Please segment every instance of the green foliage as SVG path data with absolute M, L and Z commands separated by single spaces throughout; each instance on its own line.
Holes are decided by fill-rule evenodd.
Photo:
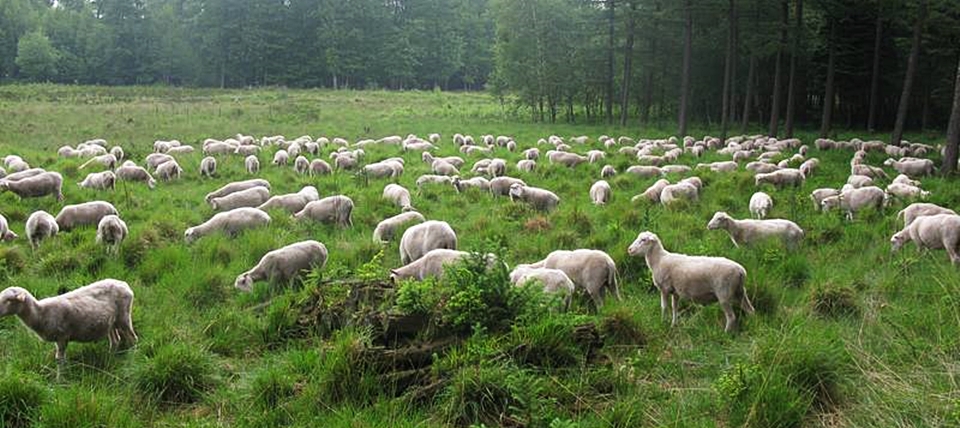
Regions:
M 518 326 L 514 328 L 508 340 L 509 352 L 519 365 L 552 368 L 574 366 L 583 362 L 587 351 L 583 343 L 578 342 L 575 331 L 576 326 L 584 324 L 584 317 L 574 316 L 555 315 L 540 318 L 522 326 Z
M 17 50 L 16 64 L 20 71 L 21 75 L 30 80 L 37 81 L 47 81 L 56 76 L 57 72 L 56 66 L 58 61 L 59 53 L 47 37 L 42 31 L 37 30 L 26 34 L 19 39 Z
M 788 428 L 801 426 L 810 404 L 810 399 L 791 386 L 783 375 L 776 371 L 765 371 L 757 365 L 737 364 L 722 374 L 713 385 L 719 397 L 721 407 L 725 412 L 731 426 L 748 427 Z
M 534 422 L 533 418 L 549 420 L 544 400 L 539 396 L 546 387 L 539 379 L 515 367 L 492 366 L 490 367 L 471 367 L 462 369 L 451 379 L 450 383 L 440 395 L 438 405 L 440 413 L 445 420 L 461 426 L 478 423 L 494 426 L 502 426 L 508 423 L 518 423 L 522 425 Z
M 18 428 L 31 426 L 39 409 L 49 398 L 49 392 L 33 376 L 29 376 L 23 373 L 7 372 L 0 381 L 0 421 L 4 427 Z
M 41 408 L 38 426 L 46 428 L 96 428 L 115 427 L 119 428 L 139 426 L 134 414 L 127 403 L 120 397 L 101 390 L 91 390 L 85 387 L 71 387 L 57 392 L 50 401 Z
M 357 404 L 369 404 L 379 396 L 390 385 L 384 385 L 379 382 L 372 365 L 364 358 L 364 349 L 370 346 L 368 334 L 347 330 L 341 330 L 332 337 L 320 358 L 319 365 L 313 375 L 314 380 L 311 384 L 311 392 L 307 393 L 321 406 L 333 406 L 344 403 Z
M 810 304 L 811 308 L 814 313 L 823 317 L 833 318 L 840 317 L 857 315 L 859 312 L 855 291 L 849 287 L 836 285 L 831 283 L 825 283 L 811 290 L 810 297 Z
M 135 380 L 138 390 L 147 398 L 155 400 L 165 404 L 187 404 L 197 402 L 216 385 L 216 368 L 210 356 L 205 352 L 194 347 L 182 344 L 169 344 L 162 347 L 139 367 L 135 374 Z

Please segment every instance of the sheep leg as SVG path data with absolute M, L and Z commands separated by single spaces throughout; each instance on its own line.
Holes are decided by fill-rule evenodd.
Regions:
M 668 298 L 667 294 L 665 291 L 661 290 L 661 317 L 662 319 L 666 319 L 666 312 L 668 301 L 667 303 Z
M 944 242 L 944 246 L 953 265 L 960 265 L 960 255 L 958 255 L 956 242 Z
M 57 367 L 56 380 L 59 382 L 61 378 L 61 373 L 64 366 L 66 362 L 66 351 L 68 342 L 64 340 L 61 340 L 56 343 L 56 354 Z
M 671 327 L 675 327 L 677 323 L 678 318 L 678 314 L 679 298 L 675 294 L 671 294 L 670 299 L 671 299 L 672 315 Z
M 724 313 L 726 319 L 725 332 L 730 332 L 736 325 L 736 317 L 731 304 L 728 300 L 720 303 L 722 309 Z
M 739 248 L 739 244 L 738 244 L 736 239 L 732 236 L 734 235 L 730 235 L 730 238 L 735 247 L 735 248 Z

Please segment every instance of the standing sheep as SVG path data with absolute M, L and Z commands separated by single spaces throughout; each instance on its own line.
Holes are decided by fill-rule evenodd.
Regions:
M 478 189 L 483 192 L 488 192 L 490 189 L 490 181 L 485 178 L 480 176 L 465 180 L 463 180 L 457 176 L 450 181 L 458 193 L 463 193 L 466 189 L 473 188 Z M 501 177 L 497 179 L 504 178 L 505 177 Z
M 59 227 L 54 217 L 45 211 L 40 210 L 33 213 L 28 217 L 25 226 L 25 230 L 26 236 L 33 249 L 37 248 L 42 240 L 56 235 L 59 231 Z
M 0 214 L 0 240 L 7 241 L 11 241 L 17 239 L 18 235 L 9 229 L 9 225 L 6 218 Z
M 97 190 L 103 190 L 112 189 L 115 187 L 116 175 L 111 171 L 105 171 L 97 173 L 89 173 L 82 182 L 78 183 L 79 187 Z
M 202 159 L 200 167 L 200 173 L 201 177 L 213 178 L 216 173 L 217 165 L 216 158 L 209 156 Z
M 96 242 L 107 246 L 109 252 L 116 254 L 121 243 L 128 234 L 128 229 L 126 223 L 116 215 L 111 214 L 103 217 L 98 224 L 96 238 Z
M 578 288 L 584 290 L 593 302 L 597 311 L 602 306 L 605 294 L 612 293 L 617 300 L 621 300 L 617 278 L 618 274 L 615 262 L 607 253 L 597 250 L 583 249 L 575 250 L 557 250 L 549 253 L 545 259 L 533 264 L 526 265 L 530 268 L 540 268 L 557 269 L 563 271 Z
M 222 197 L 227 195 L 254 187 L 264 187 L 269 190 L 271 187 L 268 181 L 261 179 L 251 179 L 242 181 L 229 183 L 212 192 L 208 193 L 205 197 L 205 201 L 209 203 L 212 199 Z
M 601 173 L 601 178 L 609 178 L 615 176 L 617 173 L 616 169 L 612 166 L 610 165 L 606 165 L 602 168 Z
M 897 217 L 898 220 L 902 219 L 904 222 L 904 227 L 909 226 L 917 217 L 941 214 L 949 214 L 958 215 L 955 211 L 929 203 L 914 203 L 898 212 Z
M 220 197 L 211 199 L 209 202 L 214 211 L 227 211 L 242 207 L 256 207 L 266 202 L 270 197 L 270 191 L 264 187 L 256 186 Z
M 490 193 L 495 196 L 509 196 L 511 189 L 516 183 L 526 187 L 526 183 L 522 180 L 511 177 L 503 176 L 501 177 L 497 177 L 489 180 L 488 185 Z
M 79 204 L 71 205 L 67 205 L 62 208 L 55 219 L 60 231 L 68 231 L 74 228 L 89 225 L 96 226 L 102 218 L 108 215 L 119 215 L 118 211 L 111 203 L 103 201 L 92 201 Z
M 802 185 L 805 179 L 803 173 L 798 169 L 783 168 L 769 173 L 759 173 L 755 175 L 755 185 L 758 187 L 765 183 L 773 184 L 775 187 L 780 188 L 787 186 L 793 186 L 798 187 Z
M 645 199 L 650 201 L 654 203 L 660 203 L 660 196 L 664 188 L 670 184 L 668 180 L 664 179 L 660 179 L 646 189 L 642 194 L 634 196 L 631 200 L 631 202 L 636 202 Z
M 260 169 L 260 165 L 259 160 L 255 155 L 250 155 L 245 158 L 244 162 L 245 168 L 248 174 L 254 175 L 258 173 Z
M 591 187 L 589 193 L 593 204 L 598 205 L 605 205 L 609 201 L 612 191 L 608 182 L 604 180 L 601 180 L 594 183 Z
M 309 168 L 310 164 L 307 158 L 303 156 L 298 156 L 295 160 L 294 164 L 294 168 L 297 173 L 302 175 L 307 173 Z
M 755 192 L 752 196 L 749 202 L 749 209 L 754 218 L 760 220 L 764 219 L 772 208 L 773 206 L 773 200 L 769 195 L 763 192 Z
M 953 214 L 937 214 L 918 217 L 911 223 L 891 237 L 892 250 L 897 251 L 908 241 L 913 241 L 918 249 L 945 249 L 953 265 L 960 265 L 960 216 Z
M 193 242 L 202 237 L 217 232 L 222 232 L 231 237 L 235 237 L 240 231 L 247 229 L 266 226 L 271 220 L 268 214 L 255 208 L 244 207 L 228 211 L 223 212 L 216 214 L 207 221 L 199 225 L 186 229 L 184 234 L 185 240 L 188 244 Z
M 423 215 L 415 211 L 408 211 L 388 218 L 378 223 L 373 233 L 373 242 L 380 244 L 384 244 L 392 240 L 395 235 L 397 230 L 405 224 L 411 222 L 422 223 L 426 220 Z
M 534 187 L 526 186 L 519 183 L 514 183 L 510 188 L 509 193 L 511 200 L 520 200 L 529 204 L 535 209 L 541 211 L 551 211 L 557 208 L 560 202 L 560 198 L 554 193 L 548 190 Z
M 738 220 L 734 219 L 724 212 L 717 212 L 706 227 L 710 230 L 722 229 L 726 230 L 735 246 L 746 245 L 763 240 L 776 238 L 782 241 L 788 248 L 793 249 L 798 247 L 804 236 L 803 230 L 792 221 L 780 219 L 758 220 L 748 219 Z
M 276 166 L 286 166 L 289 161 L 289 155 L 287 151 L 281 149 L 276 152 L 273 157 L 272 164 Z
M 530 265 L 517 265 L 510 274 L 510 282 L 516 286 L 525 286 L 536 281 L 542 286 L 544 293 L 556 293 L 563 296 L 564 306 L 565 311 L 569 309 L 575 289 L 575 284 L 562 270 L 546 268 L 531 268 Z
M 319 175 L 323 175 L 330 174 L 332 170 L 331 166 L 325 161 L 321 159 L 315 159 L 310 162 L 309 169 L 309 176 Z
M 250 292 L 254 282 L 265 279 L 272 282 L 288 282 L 297 277 L 301 271 L 315 267 L 322 270 L 328 258 L 328 251 L 324 244 L 313 240 L 308 240 L 291 244 L 266 253 L 253 268 L 239 275 L 235 281 L 235 288 L 245 292 Z
M 442 279 L 446 267 L 467 259 L 472 253 L 442 248 L 437 248 L 426 253 L 422 257 L 403 266 L 395 269 L 391 269 L 390 279 L 395 283 L 400 280 L 407 279 L 414 279 L 420 281 L 430 277 Z M 487 268 L 491 268 L 497 261 L 496 257 L 492 254 L 486 254 Z
M 310 202 L 300 211 L 293 215 L 297 220 L 308 219 L 324 223 L 333 223 L 341 227 L 352 226 L 352 221 L 351 214 L 354 207 L 354 203 L 349 197 L 341 195 L 337 195 Z
M 405 265 L 417 260 L 422 257 L 431 250 L 438 249 L 443 249 L 456 250 L 458 242 L 456 234 L 447 222 L 440 221 L 427 221 L 408 228 L 401 237 L 400 246 L 399 245 L 401 263 Z
M 381 197 L 390 201 L 399 206 L 403 212 L 411 211 L 414 209 L 411 204 L 411 197 L 409 191 L 402 186 L 392 183 L 385 186 Z
M 177 162 L 176 160 L 171 160 L 163 163 L 158 166 L 155 171 L 158 178 L 162 181 L 171 181 L 175 179 L 179 179 L 183 170 Z
M 22 198 L 42 197 L 48 195 L 56 195 L 57 201 L 63 201 L 64 197 L 62 191 L 62 176 L 56 172 L 42 172 L 33 176 L 14 181 L 9 178 L 0 179 L 0 191 L 10 191 Z
M 124 165 L 114 171 L 118 180 L 127 181 L 135 181 L 147 183 L 148 188 L 154 189 L 156 185 L 156 181 L 145 168 L 134 165 Z
M 822 211 L 827 211 L 838 208 L 842 209 L 846 214 L 847 220 L 853 220 L 854 214 L 865 208 L 872 207 L 877 210 L 882 209 L 887 198 L 885 192 L 880 188 L 873 186 L 850 189 L 842 192 L 841 195 L 824 198 L 821 203 Z
M 319 193 L 315 186 L 306 186 L 296 193 L 274 196 L 256 208 L 264 211 L 271 209 L 282 209 L 292 214 L 300 211 L 310 202 L 319 200 Z

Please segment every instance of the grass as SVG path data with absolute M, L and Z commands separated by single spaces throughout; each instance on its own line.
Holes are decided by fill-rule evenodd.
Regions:
M 217 179 L 199 178 L 199 154 L 182 157 L 185 178 L 150 191 L 140 184 L 123 183 L 110 193 L 76 188 L 83 176 L 78 159 L 57 159 L 56 148 L 99 137 L 123 146 L 131 159 L 143 160 L 156 139 L 177 139 L 190 144 L 237 134 L 359 138 L 439 132 L 445 137 L 439 156 L 459 155 L 448 142 L 453 133 L 512 135 L 523 149 L 550 135 L 622 135 L 666 137 L 672 129 L 618 128 L 586 124 L 535 124 L 483 93 L 381 92 L 38 86 L 0 86 L 0 155 L 18 153 L 31 164 L 64 173 L 66 204 L 103 198 L 117 206 L 131 231 L 115 258 L 94 244 L 94 229 L 77 229 L 45 242 L 35 252 L 22 240 L 0 244 L 0 278 L 44 298 L 110 276 L 128 281 L 136 293 L 134 323 L 141 340 L 135 348 L 115 355 L 104 344 L 71 344 L 63 377 L 58 383 L 52 345 L 40 342 L 13 318 L 0 319 L 0 416 L 5 426 L 462 426 L 474 424 L 546 427 L 641 426 L 950 426 L 959 424 L 960 276 L 942 251 L 890 253 L 888 237 L 897 230 L 896 207 L 860 214 L 854 222 L 815 211 L 805 195 L 817 187 L 835 187 L 845 180 L 850 153 L 810 151 L 822 161 L 820 170 L 800 190 L 764 188 L 776 201 L 771 216 L 792 219 L 805 229 L 807 239 L 793 254 L 773 243 L 737 249 L 723 232 L 704 227 L 715 211 L 724 210 L 737 218 L 750 216 L 746 204 L 754 190 L 750 173 L 700 173 L 705 185 L 701 202 L 671 209 L 629 202 L 655 180 L 618 175 L 610 179 L 614 197 L 606 207 L 590 206 L 587 192 L 605 162 L 569 170 L 540 162 L 535 173 L 517 173 L 513 168 L 520 154 L 498 151 L 516 177 L 557 192 L 563 198 L 559 210 L 544 215 L 502 199 L 435 188 L 414 195 L 414 205 L 428 218 L 451 222 L 463 249 L 498 252 L 509 265 L 534 262 L 557 248 L 596 248 L 608 251 L 620 268 L 622 302 L 611 301 L 596 314 L 585 297 L 575 299 L 571 314 L 510 296 L 500 273 L 482 277 L 466 270 L 444 282 L 407 287 L 402 293 L 403 309 L 439 315 L 430 335 L 458 329 L 466 338 L 435 358 L 427 379 L 440 385 L 432 396 L 414 400 L 380 377 L 362 355 L 372 345 L 365 331 L 322 332 L 303 326 L 301 310 L 319 278 L 383 279 L 399 261 L 396 241 L 381 249 L 370 240 L 376 223 L 398 211 L 379 197 L 386 180 L 363 181 L 343 173 L 314 178 L 266 165 L 271 153 L 261 154 L 262 176 L 272 182 L 274 194 L 293 192 L 310 183 L 323 195 L 346 194 L 356 202 L 352 228 L 294 222 L 278 215 L 268 228 L 243 233 L 234 239 L 213 235 L 186 246 L 181 233 L 212 215 L 202 196 L 224 183 L 246 177 L 241 159 L 221 158 Z M 626 248 L 643 229 L 656 232 L 670 251 L 730 257 L 747 267 L 747 288 L 758 314 L 744 317 L 740 333 L 726 335 L 720 307 L 683 304 L 677 328 L 660 318 L 659 298 L 642 259 L 627 257 Z M 232 280 L 272 249 L 303 239 L 323 241 L 331 253 L 327 266 L 295 289 L 258 283 L 249 295 L 233 290 Z M 20 200 L 0 193 L 0 210 L 21 238 L 26 217 L 39 208 L 55 214 L 61 206 L 50 198 Z M 368 161 L 400 155 L 408 162 L 399 183 L 413 190 L 416 178 L 429 170 L 416 153 L 400 153 L 396 147 L 368 148 Z M 923 179 L 932 202 L 956 208 L 960 190 L 952 180 Z M 603 340 L 590 345 L 568 339 L 580 325 L 594 323 Z M 632 159 L 611 153 L 605 161 L 624 172 Z M 941 143 L 939 134 L 909 135 L 914 142 Z M 702 159 L 680 158 L 685 165 L 722 159 L 715 153 Z M 842 131 L 837 138 L 884 138 Z M 699 127 L 692 135 L 718 134 L 717 130 Z M 871 153 L 869 163 L 879 165 L 885 156 Z M 809 144 L 815 135 L 805 131 L 801 136 Z

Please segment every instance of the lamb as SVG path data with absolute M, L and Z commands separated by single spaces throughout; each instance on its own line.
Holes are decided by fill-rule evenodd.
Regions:
M 270 197 L 270 191 L 264 187 L 256 186 L 220 197 L 211 199 L 209 202 L 214 211 L 227 211 L 242 207 L 257 207 L 266 202 Z
M 710 230 L 725 229 L 736 247 L 747 245 L 763 240 L 774 238 L 780 239 L 789 249 L 796 249 L 804 237 L 804 231 L 792 221 L 780 219 L 760 220 L 747 219 L 739 220 L 734 219 L 725 212 L 716 213 L 706 227 Z
M 349 197 L 341 195 L 335 195 L 318 200 L 309 202 L 302 210 L 293 215 L 297 219 L 310 219 L 319 222 L 331 222 L 341 227 L 352 226 L 352 221 L 351 214 L 354 207 L 354 203 Z
M 517 162 L 516 166 L 519 171 L 528 172 L 533 172 L 536 168 L 536 160 L 523 159 Z
M 798 169 L 785 168 L 768 173 L 759 173 L 755 175 L 755 185 L 758 187 L 765 183 L 773 184 L 775 187 L 780 188 L 787 186 L 801 186 L 805 180 L 803 173 Z
M 765 218 L 773 206 L 773 200 L 769 195 L 763 192 L 755 192 L 752 196 L 749 202 L 749 209 L 754 218 L 761 220 Z
M 56 357 L 59 367 L 65 363 L 68 342 L 91 342 L 108 339 L 111 349 L 117 349 L 124 341 L 130 346 L 138 340 L 133 328 L 131 311 L 134 297 L 132 290 L 126 282 L 113 279 L 104 279 L 60 295 L 38 300 L 27 290 L 19 287 L 10 287 L 0 292 L 0 317 L 15 315 L 44 341 L 56 343 Z
M 900 183 L 892 183 L 886 187 L 886 193 L 891 196 L 901 199 L 907 200 L 911 200 L 919 198 L 924 200 L 930 196 L 930 192 L 923 190 L 916 186 Z
M 272 164 L 276 166 L 284 166 L 288 164 L 289 160 L 289 155 L 287 151 L 281 149 L 276 152 L 273 157 Z
M 62 191 L 62 176 L 56 172 L 47 172 L 45 171 L 33 176 L 14 181 L 9 178 L 0 179 L 0 191 L 10 191 L 22 198 L 42 197 L 48 195 L 56 195 L 58 201 L 63 201 L 64 197 Z
M 631 198 L 631 202 L 636 202 L 642 199 L 646 199 L 654 203 L 659 203 L 662 191 L 666 186 L 670 184 L 668 180 L 664 179 L 659 179 L 642 193 Z
M 887 159 L 884 163 L 885 166 L 890 166 L 902 174 L 912 177 L 930 176 L 933 175 L 936 169 L 933 161 L 928 159 L 902 159 L 899 161 L 892 159 Z
M 208 204 L 212 199 L 226 196 L 232 193 L 248 189 L 254 187 L 264 187 L 269 190 L 271 187 L 268 181 L 263 179 L 251 179 L 249 180 L 241 181 L 229 183 L 210 193 L 205 196 L 205 200 Z
M 113 189 L 115 187 L 116 175 L 110 170 L 101 172 L 88 174 L 82 182 L 78 183 L 79 187 L 97 190 Z
M 576 288 L 583 289 L 590 297 L 594 304 L 595 309 L 599 309 L 603 304 L 605 294 L 612 293 L 617 300 L 621 300 L 618 283 L 618 274 L 615 262 L 607 253 L 597 250 L 583 249 L 575 250 L 557 250 L 548 254 L 546 258 L 536 263 L 528 265 L 529 268 L 540 268 L 557 269 L 565 273 L 574 284 Z
M 929 203 L 914 203 L 898 212 L 897 217 L 898 220 L 903 219 L 905 227 L 910 225 L 917 217 L 941 214 L 949 214 L 958 215 L 955 211 Z
M 270 223 L 271 219 L 268 214 L 258 209 L 249 207 L 243 207 L 228 211 L 217 213 L 207 221 L 199 225 L 188 228 L 184 233 L 185 241 L 189 244 L 204 236 L 217 232 L 222 232 L 231 237 L 235 237 L 242 230 L 265 226 Z
M 884 206 L 886 199 L 886 193 L 881 189 L 874 186 L 868 186 L 866 187 L 851 189 L 844 191 L 839 195 L 825 198 L 821 203 L 822 211 L 828 211 L 837 208 L 844 210 L 848 219 L 852 220 L 855 213 L 860 211 L 865 208 L 872 207 L 878 210 Z
M 164 163 L 175 160 L 173 156 L 161 153 L 152 153 L 146 157 L 145 162 L 149 167 L 155 171 L 158 167 Z
M 411 222 L 422 223 L 426 220 L 423 215 L 415 211 L 408 211 L 386 219 L 378 223 L 373 233 L 373 242 L 380 244 L 384 244 L 392 240 L 395 235 L 397 230 L 405 224 Z
M 179 179 L 181 174 L 183 170 L 177 162 L 176 160 L 170 160 L 172 161 L 165 162 L 159 165 L 156 169 L 156 173 L 158 178 L 162 181 L 171 181 L 175 179 Z
M 609 201 L 612 191 L 608 182 L 604 180 L 600 180 L 592 185 L 589 192 L 592 202 L 596 205 L 604 205 Z
M 819 188 L 811 192 L 810 197 L 814 204 L 814 208 L 818 210 L 822 208 L 822 202 L 825 198 L 833 196 L 840 196 L 840 190 L 829 188 Z
M 305 186 L 299 192 L 288 194 L 274 196 L 256 208 L 265 211 L 272 209 L 282 209 L 292 214 L 300 211 L 310 202 L 319 200 L 319 193 L 315 186 Z
M 7 241 L 11 241 L 17 239 L 18 235 L 9 229 L 9 224 L 4 216 L 0 215 L 0 240 Z
M 754 310 L 745 289 L 746 270 L 739 264 L 726 258 L 718 257 L 690 256 L 666 251 L 656 234 L 646 231 L 640 233 L 636 239 L 628 248 L 628 255 L 633 256 L 644 256 L 647 264 L 651 271 L 654 285 L 661 291 L 661 316 L 666 317 L 667 300 L 669 296 L 672 312 L 671 326 L 675 326 L 678 318 L 680 297 L 702 304 L 718 301 L 726 317 L 725 331 L 730 332 L 737 326 L 737 319 L 732 306 L 736 302 L 746 312 L 752 314 Z
M 208 156 L 203 158 L 200 165 L 200 173 L 201 177 L 206 177 L 213 178 L 216 173 L 217 163 L 216 158 Z
M 511 200 L 520 200 L 528 203 L 535 209 L 541 211 L 551 211 L 556 209 L 560 202 L 560 198 L 554 193 L 545 189 L 528 186 L 519 183 L 515 183 L 510 187 L 509 194 Z
M 606 165 L 602 168 L 601 173 L 601 178 L 609 178 L 615 176 L 617 173 L 616 169 L 612 166 L 610 165 Z
M 145 168 L 134 165 L 125 165 L 115 170 L 116 176 L 118 180 L 143 182 L 147 184 L 148 188 L 152 189 L 155 188 L 156 181 Z
M 382 198 L 392 201 L 395 204 L 403 211 L 412 211 L 411 199 L 409 191 L 400 185 L 391 183 L 385 186 L 382 194 Z
M 510 196 L 510 191 L 513 185 L 518 184 L 526 187 L 526 183 L 522 180 L 515 178 L 504 176 L 500 177 L 496 177 L 489 181 L 489 190 L 492 195 L 497 196 Z
M 464 180 L 457 176 L 452 179 L 451 183 L 459 194 L 471 188 L 478 189 L 483 192 L 490 192 L 490 181 L 483 177 L 474 177 L 470 179 Z
M 395 269 L 391 269 L 390 279 L 395 283 L 400 280 L 407 279 L 414 279 L 420 281 L 430 277 L 442 279 L 445 267 L 455 264 L 468 258 L 471 253 L 443 248 L 440 248 L 429 251 L 420 258 Z M 491 268 L 496 261 L 496 257 L 492 254 L 486 254 L 484 257 L 487 262 L 487 267 Z
M 33 249 L 37 249 L 41 241 L 47 238 L 55 236 L 59 231 L 59 227 L 54 217 L 48 213 L 41 210 L 31 214 L 26 221 L 25 228 L 27 238 Z
M 245 292 L 250 292 L 254 282 L 265 279 L 272 282 L 288 282 L 297 277 L 301 271 L 314 268 L 321 269 L 325 266 L 328 256 L 328 251 L 325 245 L 315 240 L 307 240 L 288 245 L 265 254 L 253 268 L 240 274 L 235 281 L 235 288 Z
M 545 293 L 558 293 L 562 295 L 564 299 L 564 309 L 568 310 L 570 306 L 575 289 L 575 284 L 562 270 L 545 268 L 531 268 L 530 265 L 517 265 L 510 274 L 510 282 L 516 286 L 525 286 L 533 282 L 539 282 Z
M 307 173 L 310 164 L 307 158 L 303 156 L 298 156 L 295 160 L 294 164 L 294 168 L 297 173 L 302 175 Z
M 116 254 L 121 243 L 128 234 L 128 229 L 126 223 L 116 215 L 111 214 L 103 217 L 99 222 L 97 227 L 96 242 L 107 246 L 109 252 Z
M 98 164 L 105 167 L 109 169 L 114 169 L 117 163 L 117 157 L 111 154 L 105 154 L 103 155 L 94 157 L 90 159 L 78 167 L 78 169 L 83 169 L 92 164 Z
M 443 249 L 456 250 L 458 242 L 456 234 L 447 222 L 439 221 L 435 221 L 431 220 L 412 226 L 405 231 L 401 238 L 399 247 L 401 264 L 406 265 L 421 258 L 431 250 L 438 249 Z
M 69 231 L 77 227 L 97 225 L 104 216 L 111 215 L 119 215 L 119 213 L 111 203 L 103 201 L 92 201 L 79 204 L 64 206 L 55 218 L 60 231 Z
M 936 214 L 917 217 L 913 221 L 891 237 L 892 251 L 897 251 L 908 241 L 913 241 L 918 249 L 945 249 L 953 265 L 960 265 L 960 255 L 958 251 L 960 244 L 960 216 L 953 214 Z

